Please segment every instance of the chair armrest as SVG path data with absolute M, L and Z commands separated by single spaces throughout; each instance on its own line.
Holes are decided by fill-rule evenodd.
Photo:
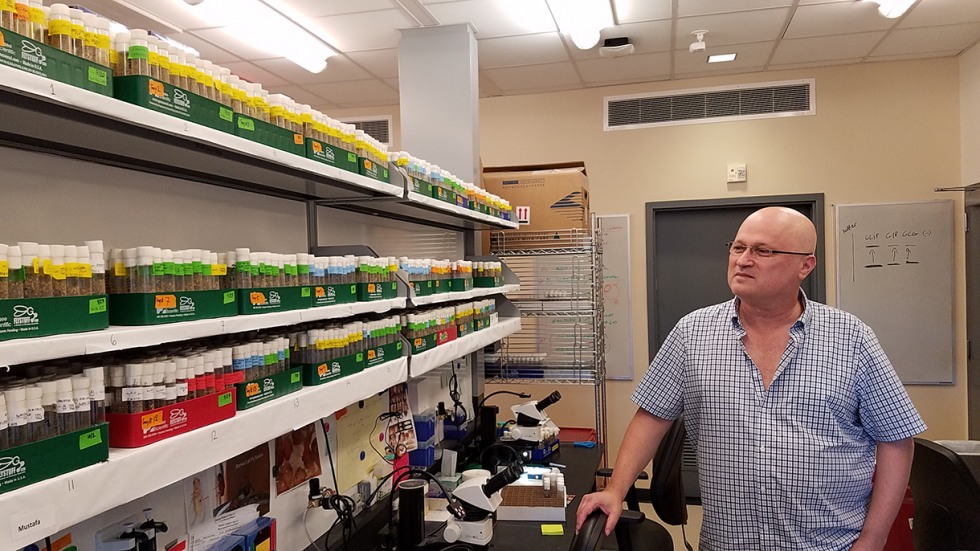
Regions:
M 645 520 L 645 514 L 640 511 L 627 510 L 623 510 L 619 518 L 618 523 L 631 524 L 639 524 Z
M 606 478 L 612 477 L 613 469 L 611 468 L 601 468 L 596 471 L 596 476 Z M 638 480 L 645 480 L 650 479 L 648 475 L 645 471 L 641 471 L 641 473 L 637 477 Z

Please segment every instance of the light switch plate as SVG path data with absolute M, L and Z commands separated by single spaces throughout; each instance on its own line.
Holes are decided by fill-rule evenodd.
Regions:
M 743 163 L 728 163 L 727 182 L 732 183 L 747 182 L 747 174 L 746 165 Z

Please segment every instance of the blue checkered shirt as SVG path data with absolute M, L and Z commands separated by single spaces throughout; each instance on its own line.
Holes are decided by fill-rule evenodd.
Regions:
M 699 547 L 700 551 L 729 550 L 847 550 L 863 527 L 869 501 L 876 443 L 895 441 L 918 434 L 926 428 L 871 329 L 851 314 L 807 299 L 801 293 L 805 311 L 789 331 L 790 339 L 769 389 L 764 389 L 762 378 L 741 342 L 745 332 L 738 318 L 737 299 L 695 311 L 681 319 L 666 339 L 632 397 L 639 406 L 656 416 L 671 420 L 683 413 L 690 441 L 696 448 L 704 514 Z

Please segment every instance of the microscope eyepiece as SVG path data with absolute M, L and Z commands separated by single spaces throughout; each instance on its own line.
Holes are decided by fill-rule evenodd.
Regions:
M 535 406 L 538 411 L 544 411 L 544 409 L 550 406 L 560 400 L 561 396 L 560 392 L 556 390 L 552 392 L 549 396 L 544 399 L 540 400 Z

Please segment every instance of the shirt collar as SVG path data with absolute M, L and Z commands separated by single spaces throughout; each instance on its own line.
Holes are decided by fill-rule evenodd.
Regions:
M 812 316 L 812 308 L 809 306 L 810 302 L 802 288 L 800 288 L 798 298 L 803 306 L 803 310 L 800 316 L 791 329 L 808 327 Z M 737 296 L 734 299 L 728 302 L 726 308 L 732 324 L 733 329 L 740 331 L 744 331 L 740 321 L 738 312 L 740 300 Z

